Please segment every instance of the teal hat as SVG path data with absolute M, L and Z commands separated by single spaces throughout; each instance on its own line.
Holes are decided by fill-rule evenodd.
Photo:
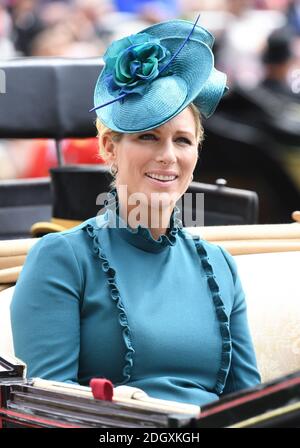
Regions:
M 194 103 L 204 117 L 209 118 L 213 113 L 226 90 L 226 75 L 214 68 L 214 57 L 212 51 L 214 40 L 213 36 L 204 28 L 197 25 L 198 17 L 195 23 L 182 20 L 172 20 L 151 26 L 134 35 L 113 42 L 107 50 L 104 56 L 105 65 L 96 83 L 94 94 L 94 107 L 91 111 L 96 110 L 97 116 L 103 124 L 114 131 L 128 133 L 140 132 L 158 127 L 174 117 L 187 107 L 190 103 Z

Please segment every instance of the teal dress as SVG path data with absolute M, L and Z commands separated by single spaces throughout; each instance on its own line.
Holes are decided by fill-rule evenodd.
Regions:
M 200 405 L 216 400 L 223 394 L 256 385 L 260 380 L 252 343 L 248 328 L 244 295 L 233 258 L 224 249 L 192 236 L 179 226 L 173 213 L 168 233 L 154 241 L 148 229 L 140 227 L 134 230 L 126 227 L 111 228 L 117 214 L 109 209 L 103 215 L 93 218 L 70 230 L 45 236 L 31 250 L 16 286 L 11 308 L 12 329 L 16 356 L 27 363 L 29 376 L 88 385 L 91 378 L 102 377 L 110 379 L 115 386 L 123 384 L 140 388 L 153 397 Z

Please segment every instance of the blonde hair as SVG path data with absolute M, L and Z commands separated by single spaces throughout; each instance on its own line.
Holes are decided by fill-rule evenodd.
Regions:
M 95 123 L 98 133 L 97 135 L 98 139 L 99 151 L 100 155 L 104 161 L 108 161 L 108 156 L 105 150 L 102 145 L 103 137 L 109 133 L 111 137 L 116 142 L 120 141 L 124 133 L 117 132 L 112 130 L 106 126 L 97 118 Z M 201 119 L 201 115 L 197 107 L 192 103 L 188 107 L 191 111 L 193 115 L 195 122 L 196 134 L 196 138 L 198 145 L 202 145 L 204 138 L 204 131 Z

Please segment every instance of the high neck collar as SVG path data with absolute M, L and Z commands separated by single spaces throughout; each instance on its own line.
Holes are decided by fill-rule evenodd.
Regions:
M 176 216 L 179 210 L 176 206 L 171 215 L 169 225 L 166 234 L 162 234 L 157 240 L 153 238 L 149 229 L 140 225 L 133 229 L 129 227 L 119 214 L 119 208 L 117 192 L 116 190 L 112 190 L 108 195 L 108 199 L 105 205 L 106 210 L 105 215 L 105 219 L 108 223 L 108 226 L 112 228 L 125 240 L 130 244 L 142 250 L 149 252 L 157 253 L 175 245 L 177 240 L 177 235 L 182 225 L 180 220 Z

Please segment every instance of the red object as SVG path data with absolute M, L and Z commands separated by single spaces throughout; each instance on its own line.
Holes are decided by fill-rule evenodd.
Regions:
M 102 378 L 92 378 L 90 382 L 90 387 L 91 387 L 94 398 L 99 400 L 112 401 L 113 395 L 113 384 L 109 380 Z
M 64 159 L 66 164 L 95 164 L 104 163 L 103 159 L 99 156 L 99 144 L 97 138 L 93 137 L 94 138 L 76 139 L 67 139 L 63 140 L 62 145 L 62 150 Z
M 45 177 L 49 175 L 49 169 L 58 165 L 56 151 L 55 143 L 53 140 L 45 139 L 36 139 L 32 141 L 30 150 L 27 155 L 27 161 L 26 166 L 20 174 L 19 177 L 24 178 Z M 99 154 L 98 138 L 94 137 L 93 138 L 79 139 L 68 139 L 62 140 L 61 151 L 65 164 L 103 164 L 104 161 Z

